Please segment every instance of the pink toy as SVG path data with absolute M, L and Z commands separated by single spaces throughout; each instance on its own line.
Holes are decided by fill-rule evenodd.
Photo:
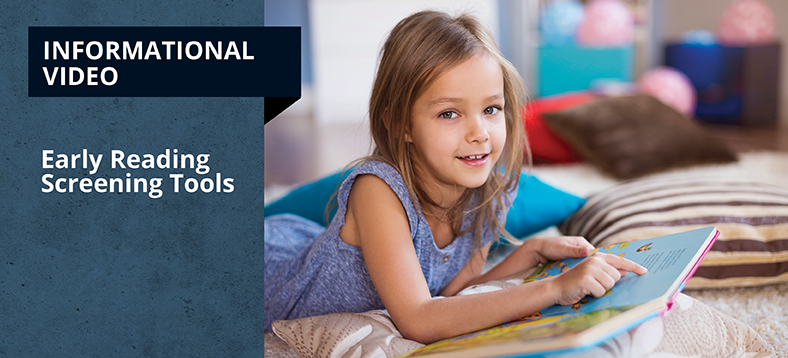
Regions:
M 694 112 L 696 104 L 696 90 L 688 77 L 683 73 L 671 67 L 657 67 L 645 73 L 639 82 L 638 86 L 642 92 L 654 96 L 667 105 L 673 108 L 686 116 L 691 116 Z
M 630 44 L 634 36 L 634 19 L 631 13 L 625 4 L 619 0 L 592 0 L 586 7 L 586 11 L 584 19 L 578 28 L 576 39 L 579 44 L 587 46 L 618 46 Z
M 754 45 L 774 42 L 776 38 L 775 19 L 772 10 L 760 0 L 735 0 L 725 9 L 719 23 L 718 30 L 718 36 L 719 42 L 726 45 L 737 46 Z

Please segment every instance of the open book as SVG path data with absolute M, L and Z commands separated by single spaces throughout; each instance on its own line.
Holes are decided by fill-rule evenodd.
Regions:
M 520 357 L 579 351 L 595 346 L 667 310 L 673 299 L 696 270 L 699 263 L 714 243 L 719 233 L 713 226 L 699 229 L 599 248 L 595 250 L 627 258 L 646 267 L 649 271 L 641 276 L 629 273 L 620 279 L 614 287 L 598 298 L 588 296 L 576 304 L 569 306 L 556 305 L 513 322 L 476 332 L 440 341 L 410 352 L 401 357 L 423 356 L 438 357 L 482 357 L 508 355 L 516 355 Z M 558 275 L 574 266 L 585 258 L 571 258 L 546 263 L 524 282 L 528 282 Z

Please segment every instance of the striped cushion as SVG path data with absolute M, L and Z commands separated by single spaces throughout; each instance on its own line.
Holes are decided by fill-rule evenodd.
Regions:
M 642 179 L 625 182 L 590 196 L 584 206 L 558 227 L 566 235 L 584 236 L 594 245 L 598 247 L 629 241 L 665 235 L 712 225 L 720 231 L 720 236 L 701 264 L 694 276 L 687 284 L 687 288 L 697 288 L 743 286 L 753 286 L 788 281 L 788 191 L 768 184 L 712 178 L 664 178 L 660 179 Z

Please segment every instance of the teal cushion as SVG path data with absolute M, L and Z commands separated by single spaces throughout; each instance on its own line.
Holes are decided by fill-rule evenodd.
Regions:
M 508 213 L 505 227 L 508 232 L 517 238 L 522 238 L 562 222 L 586 203 L 586 199 L 578 197 L 551 186 L 541 181 L 537 177 L 521 174 L 518 189 L 518 193 L 513 204 Z
M 506 230 L 514 236 L 521 238 L 562 222 L 578 209 L 585 203 L 585 199 L 570 194 L 546 184 L 534 176 L 528 176 L 522 173 L 518 188 L 518 194 L 510 210 L 507 215 Z M 324 215 L 327 204 L 343 179 L 351 172 L 343 172 L 339 172 L 299 187 L 264 208 L 264 216 L 285 213 L 295 214 L 327 226 Z M 335 216 L 337 206 L 334 206 L 328 218 Z
M 341 183 L 353 170 L 341 171 L 323 178 L 303 185 L 293 190 L 281 198 L 269 204 L 264 206 L 264 217 L 277 214 L 289 213 L 295 214 L 326 226 L 337 210 L 336 205 L 332 205 L 328 223 L 325 219 L 324 215 L 326 207 Z

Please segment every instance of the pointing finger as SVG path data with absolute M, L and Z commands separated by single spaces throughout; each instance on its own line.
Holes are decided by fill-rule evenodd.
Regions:
M 645 274 L 648 270 L 646 268 L 628 259 L 612 255 L 605 255 L 605 261 L 620 271 L 624 271 L 633 272 L 639 275 Z

